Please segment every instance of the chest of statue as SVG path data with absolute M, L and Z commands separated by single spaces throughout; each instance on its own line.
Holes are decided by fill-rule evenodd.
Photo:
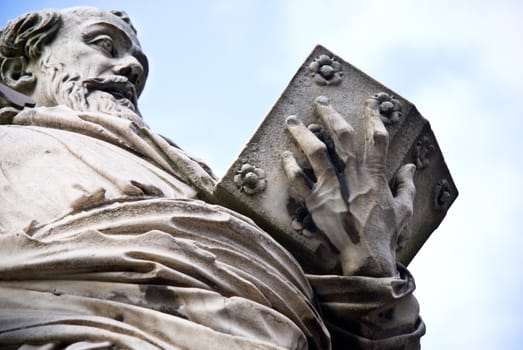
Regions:
M 191 198 L 195 196 L 194 191 L 188 186 L 176 178 L 133 153 L 95 138 L 63 130 L 28 126 L 11 126 L 0 126 L 0 193 L 2 205 L 0 209 L 0 233 L 5 233 L 23 230 L 27 231 L 73 213 L 117 202 L 140 200 L 146 198 Z

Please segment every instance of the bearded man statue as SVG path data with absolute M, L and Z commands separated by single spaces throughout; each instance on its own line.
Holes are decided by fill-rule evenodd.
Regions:
M 412 212 L 414 165 L 403 166 L 397 174 L 398 191 L 391 191 L 383 179 L 383 156 L 386 152 L 388 135 L 376 115 L 377 101 L 368 99 L 364 112 L 373 128 L 367 146 L 370 150 L 368 163 L 355 161 L 346 147 L 359 147 L 350 143 L 351 128 L 322 97 L 315 104 L 348 168 L 368 176 L 353 179 L 348 171 L 348 181 L 360 181 L 362 191 L 348 203 L 339 200 L 339 176 L 332 176 L 323 143 L 296 118 L 288 118 L 287 128 L 308 157 L 318 179 L 311 189 L 298 189 L 314 219 L 339 252 L 339 273 L 334 275 L 307 274 L 290 253 L 248 218 L 212 202 L 215 178 L 206 166 L 148 128 L 137 109 L 137 99 L 145 84 L 148 66 L 129 18 L 121 11 L 109 12 L 87 7 L 28 13 L 8 23 L 0 32 L 0 63 L 2 83 L 34 99 L 35 107 L 0 109 L 0 348 L 4 349 L 417 349 L 424 329 L 413 293 L 415 283 L 407 270 L 396 262 L 393 242 Z M 290 178 L 297 174 L 292 155 L 287 154 L 283 163 Z

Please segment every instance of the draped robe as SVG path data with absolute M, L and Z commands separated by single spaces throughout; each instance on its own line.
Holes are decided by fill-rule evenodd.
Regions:
M 334 349 L 417 349 L 425 327 L 418 315 L 418 305 L 413 296 L 414 282 L 408 271 L 400 266 L 398 276 L 387 278 L 306 274 L 290 253 L 248 218 L 226 208 L 204 201 L 206 190 L 198 192 L 194 188 L 211 188 L 214 180 L 203 165 L 148 129 L 109 115 L 73 114 L 65 111 L 52 116 L 32 111 L 0 114 L 0 345 L 7 349 Z

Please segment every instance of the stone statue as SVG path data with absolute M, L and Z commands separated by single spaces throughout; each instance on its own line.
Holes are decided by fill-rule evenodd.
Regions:
M 395 243 L 413 211 L 415 165 L 407 164 L 398 171 L 393 189 L 384 176 L 389 136 L 380 118 L 378 99 L 368 98 L 362 115 L 368 128 L 364 143 L 355 142 L 354 129 L 342 118 L 325 97 L 318 97 L 314 106 L 333 144 L 344 171 L 335 169 L 326 145 L 296 117 L 289 117 L 285 123 L 289 133 L 310 163 L 315 177 L 305 176 L 293 153 L 287 151 L 280 160 L 291 183 L 290 194 L 305 205 L 315 224 L 327 237 L 339 255 L 339 274 L 306 274 L 291 254 L 247 217 L 212 202 L 216 179 L 205 165 L 147 127 L 137 108 L 137 99 L 145 84 L 148 66 L 129 18 L 121 11 L 108 12 L 89 7 L 31 12 L 9 22 L 0 33 L 0 62 L 2 83 L 34 100 L 35 107 L 4 104 L 0 112 L 0 343 L 2 349 L 409 349 L 417 349 L 425 328 L 418 314 L 418 304 L 412 295 L 415 281 L 406 269 L 396 262 Z

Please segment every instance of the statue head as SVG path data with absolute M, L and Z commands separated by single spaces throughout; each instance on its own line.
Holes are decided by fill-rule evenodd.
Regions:
M 53 106 L 62 104 L 79 111 L 106 112 L 130 119 L 140 119 L 137 107 L 137 98 L 143 89 L 148 71 L 147 60 L 140 47 L 135 30 L 126 14 L 120 11 L 109 12 L 93 8 L 81 7 L 62 10 L 44 10 L 25 14 L 9 22 L 0 32 L 0 77 L 5 84 L 33 98 L 38 106 Z

